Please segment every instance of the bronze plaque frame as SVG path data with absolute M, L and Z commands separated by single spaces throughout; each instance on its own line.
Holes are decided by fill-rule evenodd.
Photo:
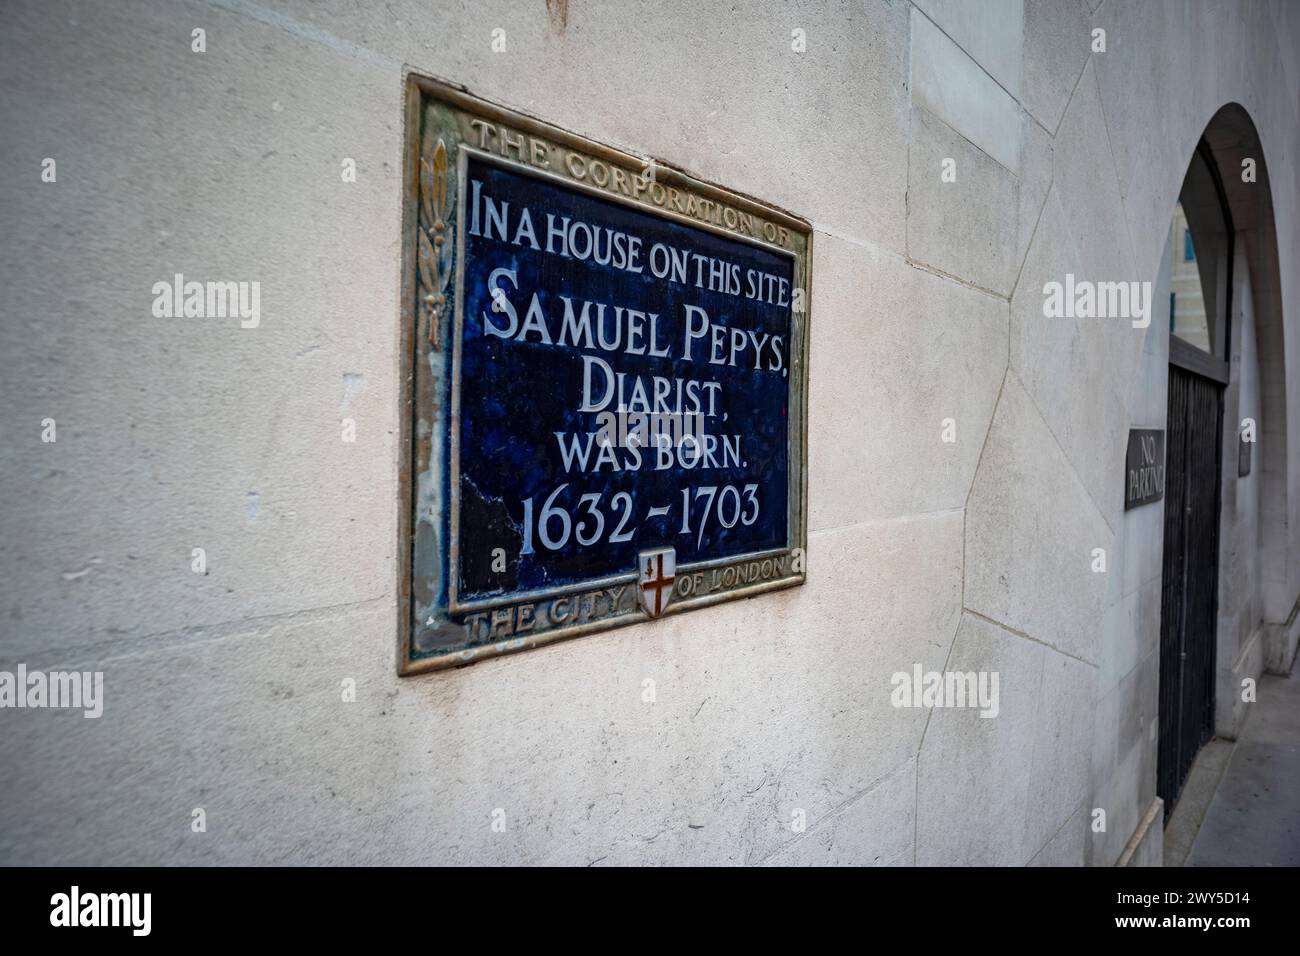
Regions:
M 651 619 L 638 604 L 636 571 L 568 586 L 460 603 L 454 595 L 458 512 L 451 479 L 458 467 L 460 342 L 463 253 L 464 169 L 469 156 L 672 219 L 789 256 L 793 262 L 793 306 L 790 313 L 787 547 L 680 565 L 665 616 L 804 583 L 805 578 L 807 467 L 807 368 L 812 230 L 809 223 L 771 205 L 702 181 L 660 159 L 647 160 L 479 98 L 439 80 L 409 72 L 405 81 L 401 314 L 402 454 L 399 477 L 398 672 L 403 675 L 468 664 L 481 659 Z M 446 648 L 463 628 L 467 646 Z

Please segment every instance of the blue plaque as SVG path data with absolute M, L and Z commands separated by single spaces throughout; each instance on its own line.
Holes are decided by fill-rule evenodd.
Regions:
M 411 305 L 403 343 L 411 361 L 407 405 L 412 454 L 403 471 L 412 506 L 403 527 L 402 592 L 411 614 L 399 661 L 403 673 L 472 662 L 488 656 L 801 583 L 804 577 L 805 359 L 810 232 L 806 223 L 668 167 L 628 156 L 416 76 L 408 91 L 406 294 Z

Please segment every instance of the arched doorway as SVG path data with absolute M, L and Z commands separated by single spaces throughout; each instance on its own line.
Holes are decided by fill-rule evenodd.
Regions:
M 1214 721 L 1219 535 L 1224 389 L 1229 380 L 1232 268 L 1235 245 L 1232 222 L 1215 161 L 1203 139 L 1187 169 L 1172 223 L 1169 310 L 1169 360 L 1166 427 L 1166 477 L 1160 646 L 1160 725 L 1157 791 L 1164 801 L 1166 815 L 1171 813 L 1195 756 L 1213 734 Z
M 1244 714 L 1238 685 L 1242 675 L 1257 676 L 1267 655 L 1269 623 L 1286 621 L 1296 587 L 1288 566 L 1287 473 L 1284 358 L 1276 241 L 1267 171 L 1255 128 L 1242 107 L 1232 104 L 1221 109 L 1208 126 L 1189 163 L 1172 220 L 1167 251 L 1169 352 L 1161 626 L 1157 793 L 1164 799 L 1166 819 L 1172 812 L 1197 752 L 1215 734 L 1233 738 Z

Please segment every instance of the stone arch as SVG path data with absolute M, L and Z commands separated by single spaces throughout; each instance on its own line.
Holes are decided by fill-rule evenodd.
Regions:
M 1261 387 L 1261 411 L 1260 432 L 1253 467 L 1260 469 L 1260 523 L 1261 613 L 1266 629 L 1266 665 L 1274 669 L 1281 666 L 1283 648 L 1275 646 L 1293 610 L 1300 586 L 1290 540 L 1296 496 L 1290 495 L 1289 476 L 1296 473 L 1291 461 L 1297 444 L 1289 439 L 1286 361 L 1286 338 L 1282 305 L 1282 287 L 1272 192 L 1268 166 L 1258 131 L 1246 108 L 1235 102 L 1220 107 L 1202 133 L 1217 166 L 1237 241 L 1237 254 L 1247 262 Z M 1243 179 L 1243 161 L 1254 160 L 1254 183 Z

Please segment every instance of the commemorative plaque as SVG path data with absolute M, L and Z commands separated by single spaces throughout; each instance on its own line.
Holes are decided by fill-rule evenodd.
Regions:
M 1130 429 L 1126 454 L 1125 479 L 1125 510 L 1161 500 L 1163 496 L 1165 477 L 1165 432 L 1158 429 Z
M 404 240 L 404 423 L 408 437 L 399 590 L 407 617 L 398 654 L 402 674 L 445 667 L 803 583 L 805 539 L 806 354 L 811 233 L 805 220 L 699 180 L 674 167 L 602 145 L 415 75 L 407 87 Z

